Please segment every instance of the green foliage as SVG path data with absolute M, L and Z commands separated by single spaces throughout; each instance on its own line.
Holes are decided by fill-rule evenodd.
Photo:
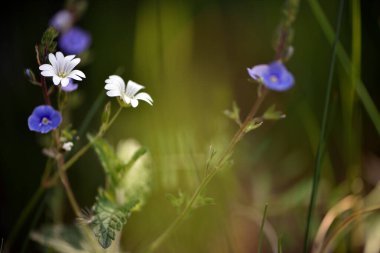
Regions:
M 179 211 L 185 206 L 187 205 L 190 200 L 189 196 L 188 196 L 181 191 L 179 191 L 177 195 L 169 194 L 166 195 L 166 196 L 172 205 Z M 204 196 L 200 194 L 201 195 L 198 195 L 194 203 L 192 208 L 195 209 L 205 206 L 212 205 L 216 204 L 214 199 L 210 197 Z
M 251 120 L 246 127 L 245 126 L 244 132 L 247 133 L 258 128 L 259 127 L 263 124 L 263 120 L 260 118 L 255 118 Z
M 231 112 L 230 110 L 225 110 L 224 113 L 227 117 L 233 120 L 240 126 L 241 126 L 240 111 L 239 107 L 237 106 L 236 102 L 233 102 L 232 108 Z
M 141 147 L 136 150 L 126 163 L 122 162 L 112 147 L 104 140 L 100 138 L 96 138 L 89 135 L 88 138 L 92 142 L 96 153 L 104 169 L 107 183 L 104 189 L 100 189 L 94 205 L 92 209 L 93 215 L 89 220 L 89 224 L 98 240 L 99 244 L 104 248 L 108 248 L 115 238 L 117 232 L 121 230 L 131 212 L 137 210 L 144 202 L 149 189 L 150 173 L 145 164 L 143 155 L 147 152 L 146 148 Z
M 280 111 L 277 111 L 274 104 L 266 110 L 262 117 L 265 120 L 277 120 L 282 119 L 286 117 L 286 115 Z
M 135 207 L 138 202 L 137 200 L 132 200 L 128 202 L 124 205 L 118 205 L 113 202 L 108 200 L 106 197 L 102 195 L 98 197 L 96 202 L 93 208 L 94 214 L 93 221 L 89 224 L 98 240 L 99 243 L 104 249 L 109 247 L 114 239 L 115 241 L 116 232 L 121 230 L 123 226 L 127 221 L 127 218 L 130 214 L 133 207 Z
M 38 44 L 38 49 L 37 51 L 38 55 L 37 57 L 41 63 L 44 62 L 44 58 L 48 53 L 52 53 L 56 51 L 57 42 L 55 40 L 58 36 L 59 35 L 58 31 L 54 28 L 53 27 L 49 27 L 44 33 L 41 39 L 41 41 L 39 45 Z
M 117 179 L 119 171 L 121 171 L 123 167 L 123 165 L 116 155 L 114 150 L 113 149 L 104 139 L 98 138 L 95 139 L 92 135 L 88 135 L 88 139 L 92 142 L 93 142 L 93 147 L 100 161 L 105 173 L 106 173 L 107 180 L 110 184 L 115 185 L 117 184 Z
M 111 111 L 111 102 L 109 102 L 105 105 L 102 115 L 102 124 L 104 125 L 108 125 L 110 119 Z
M 111 102 L 108 102 L 104 107 L 102 114 L 102 120 L 100 128 L 100 132 L 103 133 L 105 132 L 108 126 L 110 121 L 111 109 Z

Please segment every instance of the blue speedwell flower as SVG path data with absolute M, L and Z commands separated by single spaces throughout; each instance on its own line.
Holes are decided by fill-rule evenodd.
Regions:
M 77 90 L 78 86 L 78 84 L 73 82 L 73 79 L 69 79 L 69 82 L 67 86 L 62 86 L 61 89 L 66 92 L 71 92 Z
M 28 121 L 28 125 L 30 130 L 45 134 L 58 127 L 60 124 L 62 120 L 61 114 L 52 107 L 48 105 L 40 105 L 35 108 L 30 116 L 29 115 Z
M 58 44 L 60 48 L 64 53 L 69 54 L 79 54 L 88 49 L 90 45 L 91 41 L 91 37 L 89 33 L 86 31 L 78 27 L 73 27 L 61 35 L 58 41 Z
M 258 65 L 247 69 L 250 76 L 254 79 L 262 82 L 264 86 L 265 86 L 269 89 L 277 91 L 285 91 L 291 88 L 294 84 L 294 78 L 293 76 L 280 61 L 275 61 L 267 65 Z

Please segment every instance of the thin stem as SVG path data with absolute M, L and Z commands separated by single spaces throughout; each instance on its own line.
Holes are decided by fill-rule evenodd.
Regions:
M 171 234 L 188 214 L 193 207 L 194 203 L 199 195 L 204 189 L 224 164 L 229 156 L 231 155 L 234 148 L 244 135 L 247 127 L 256 114 L 268 92 L 265 88 L 260 97 L 256 100 L 247 116 L 242 124 L 231 140 L 229 144 L 212 171 L 203 179 L 198 187 L 197 187 L 190 200 L 180 214 L 176 218 L 168 228 L 157 238 L 152 242 L 147 251 L 148 252 L 153 252 L 157 250 L 162 244 Z
M 76 216 L 79 216 L 81 212 L 80 209 L 79 205 L 72 190 L 69 180 L 65 171 L 61 169 L 64 167 L 64 161 L 62 156 L 61 154 L 57 161 L 58 165 L 58 172 L 61 179 L 62 185 L 63 185 L 69 201 L 72 208 Z
M 262 251 L 262 245 L 263 237 L 264 231 L 263 233 L 266 218 L 268 206 L 268 204 L 266 204 L 264 210 L 261 224 L 260 229 L 259 237 L 258 248 L 258 253 L 261 253 Z
M 19 218 L 11 231 L 7 240 L 5 244 L 4 248 L 9 249 L 29 215 L 34 209 L 36 205 L 45 191 L 47 189 L 55 184 L 59 178 L 59 174 L 57 171 L 50 180 L 49 180 L 44 177 L 40 185 L 35 192 L 32 197 L 29 201 L 26 206 L 22 211 Z M 102 137 L 112 125 L 120 113 L 122 109 L 121 106 L 101 133 L 99 132 L 91 142 L 89 142 L 83 147 L 70 159 L 62 166 L 61 170 L 65 172 L 83 155 L 86 153 L 96 139 Z
M 41 84 L 43 96 L 46 104 L 51 105 L 51 103 L 49 95 L 47 88 L 46 81 L 44 77 L 41 77 Z
M 303 252 L 306 253 L 309 248 L 309 242 L 310 226 L 316 200 L 321 171 L 321 167 L 323 154 L 325 150 L 325 141 L 327 125 L 328 114 L 330 105 L 330 101 L 332 86 L 332 82 L 334 71 L 335 65 L 337 44 L 338 42 L 341 25 L 342 17 L 344 6 L 344 0 L 340 0 L 340 4 L 338 12 L 337 22 L 337 26 L 335 38 L 333 45 L 332 52 L 332 56 L 330 64 L 329 73 L 326 92 L 325 97 L 325 102 L 322 121 L 320 129 L 321 129 L 320 137 L 315 163 L 313 181 L 311 194 L 307 217 L 306 227 L 305 232 Z
M 356 85 L 355 88 L 356 92 L 362 103 L 368 115 L 372 121 L 376 129 L 378 134 L 380 135 L 380 114 L 376 106 L 368 92 L 362 80 L 357 76 L 355 81 Z M 334 37 L 335 37 L 333 29 L 321 7 L 317 0 L 308 0 L 309 5 L 315 17 L 319 24 L 327 39 L 331 44 L 334 43 Z M 350 74 L 351 68 L 352 63 L 342 44 L 338 41 L 337 50 L 337 55 L 340 62 L 344 70 L 348 74 Z M 357 36 L 356 34 L 352 36 Z
M 63 170 L 61 171 L 66 171 L 76 163 L 82 155 L 84 155 L 97 139 L 102 137 L 108 130 L 117 118 L 123 108 L 119 107 L 118 111 L 116 112 L 106 127 L 103 128 L 102 131 L 97 134 L 92 141 L 89 142 L 84 146 L 72 157 L 65 163 L 61 169 Z M 57 173 L 52 176 L 52 177 L 49 183 L 51 185 L 53 185 L 56 181 L 60 175 Z
M 375 205 L 377 206 L 372 206 L 362 210 L 356 212 L 352 214 L 343 221 L 338 225 L 337 226 L 334 231 L 331 232 L 331 234 L 325 242 L 320 252 L 322 253 L 331 252 L 331 247 L 334 240 L 343 232 L 344 232 L 351 223 L 358 219 L 363 218 L 364 215 L 369 215 L 375 212 L 379 212 L 380 210 L 380 205 Z

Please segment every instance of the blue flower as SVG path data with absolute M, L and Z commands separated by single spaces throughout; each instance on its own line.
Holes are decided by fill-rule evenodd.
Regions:
M 293 76 L 280 61 L 275 61 L 267 65 L 258 65 L 247 69 L 249 74 L 252 78 L 261 82 L 269 89 L 277 91 L 285 91 L 291 88 L 294 84 L 294 78 Z
M 62 86 L 61 89 L 66 92 L 71 92 L 77 90 L 78 86 L 78 84 L 73 82 L 73 79 L 69 79 L 69 82 L 67 86 Z
M 70 28 L 74 20 L 73 14 L 70 11 L 66 10 L 61 10 L 54 15 L 49 22 L 49 25 L 53 26 L 57 31 L 61 32 L 65 31 Z
M 35 108 L 30 116 L 29 115 L 28 121 L 28 125 L 30 130 L 42 133 L 47 133 L 54 129 L 56 129 L 60 124 L 62 120 L 61 114 L 52 107 L 48 105 L 40 105 Z
M 60 48 L 64 53 L 69 54 L 79 54 L 89 48 L 91 42 L 91 38 L 90 34 L 86 31 L 78 27 L 73 27 L 61 35 L 58 41 L 58 44 Z

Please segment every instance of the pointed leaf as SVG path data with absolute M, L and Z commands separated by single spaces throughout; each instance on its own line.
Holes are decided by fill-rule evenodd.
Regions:
M 277 120 L 282 119 L 286 117 L 286 115 L 280 111 L 277 111 L 274 104 L 266 110 L 262 117 L 265 120 Z
M 118 172 L 122 166 L 123 166 L 121 161 L 118 158 L 114 150 L 113 149 L 104 139 L 100 138 L 96 138 L 96 140 L 93 136 L 89 135 L 88 134 L 88 138 L 92 143 L 93 141 L 93 147 L 102 165 L 105 172 L 109 178 L 110 179 L 110 183 L 115 184 L 116 184 L 118 175 Z
M 260 118 L 255 118 L 253 119 L 252 119 L 246 127 L 245 126 L 244 132 L 247 133 L 258 128 L 259 127 L 263 124 L 263 120 Z

